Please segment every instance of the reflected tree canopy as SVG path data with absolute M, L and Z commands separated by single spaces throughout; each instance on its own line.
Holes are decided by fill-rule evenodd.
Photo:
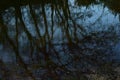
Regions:
M 76 3 L 80 6 L 89 6 L 89 5 L 97 3 L 97 1 L 95 0 L 76 0 Z
M 17 0 L 19 1 L 13 0 L 1 0 L 0 7 L 0 66 L 0 79 L 5 80 L 16 80 L 18 76 L 21 80 L 27 79 L 28 80 L 67 80 L 97 80 L 96 77 L 101 80 L 119 80 L 119 72 L 115 70 L 119 68 L 119 63 L 120 61 L 116 61 L 116 59 L 112 57 L 115 53 L 116 48 L 113 47 L 119 42 L 119 26 L 120 26 L 119 22 L 118 17 L 113 20 L 117 23 L 113 24 L 110 24 L 111 22 L 107 24 L 105 23 L 106 17 L 103 17 L 106 15 L 115 16 L 105 9 L 109 9 L 119 14 L 120 13 L 119 6 L 119 0 L 108 0 L 110 1 L 104 0 L 99 1 L 95 0 Z M 102 6 L 103 2 L 107 7 Z M 100 12 L 102 14 L 96 14 Z M 88 9 L 84 8 L 87 7 Z M 96 17 L 93 16 L 98 16 Z
M 106 5 L 113 11 L 116 13 L 120 13 L 120 7 L 119 9 L 120 5 L 120 0 L 116 0 L 115 2 L 115 0 L 111 0 L 107 1 L 108 0 L 102 0 L 105 4 Z

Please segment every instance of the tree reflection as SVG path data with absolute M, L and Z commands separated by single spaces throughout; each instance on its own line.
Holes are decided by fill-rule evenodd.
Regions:
M 120 5 L 120 1 L 118 0 L 114 1 L 116 0 L 108 0 L 110 1 L 100 0 L 103 1 L 108 8 L 111 8 L 109 9 L 116 13 L 120 13 L 120 7 L 119 9 Z
M 96 0 L 76 0 L 76 3 L 80 6 L 88 6 L 97 2 Z
M 1 11 L 0 18 L 0 42 L 4 45 L 8 45 L 7 47 L 11 49 L 14 53 L 16 58 L 11 64 L 13 64 L 14 65 L 9 68 L 8 72 L 12 72 L 13 67 L 15 66 L 19 69 L 12 73 L 21 75 L 20 71 L 23 71 L 24 74 L 29 78 L 29 77 L 34 80 L 37 80 L 37 78 L 42 79 L 50 79 L 48 78 L 55 80 L 66 80 L 66 78 L 71 76 L 71 75 L 77 79 L 75 80 L 87 80 L 87 75 L 90 74 L 100 74 L 100 76 L 103 72 L 109 73 L 109 71 L 114 72 L 113 69 L 112 61 L 110 60 L 108 61 L 109 54 L 112 54 L 111 46 L 108 41 L 110 40 L 114 42 L 114 40 L 110 39 L 114 37 L 108 36 L 109 32 L 98 32 L 100 33 L 95 32 L 88 35 L 86 29 L 75 21 L 71 13 L 69 0 L 58 0 L 60 1 L 52 0 L 42 0 L 37 2 L 39 3 L 38 5 L 36 1 L 29 2 L 31 1 L 26 1 L 25 3 L 21 2 L 18 6 L 13 4 L 14 8 L 13 6 L 11 10 L 13 16 L 10 16 L 5 17 L 5 13 L 7 15 L 11 12 L 4 13 L 4 11 Z M 96 1 L 94 0 L 84 0 L 86 1 L 77 0 L 76 2 L 80 5 L 85 5 L 87 6 Z M 13 29 L 14 35 L 9 34 L 8 32 L 13 32 L 8 29 L 12 27 Z M 8 66 L 1 60 L 0 64 L 4 65 L 2 66 Z M 104 68 L 106 69 L 104 72 L 103 67 L 109 67 L 110 69 Z M 12 23 L 7 19 L 10 17 L 11 21 L 13 19 Z M 9 25 L 8 23 L 13 24 L 14 25 Z M 114 36 L 115 39 L 118 36 Z M 116 74 L 114 78 L 115 80 L 116 78 Z M 99 38 L 99 35 L 103 35 L 101 36 Z M 37 71 L 39 71 L 38 73 L 37 75 Z M 31 3 L 33 2 L 34 4 Z M 25 5 L 23 6 L 20 5 Z M 31 28 L 32 30 L 29 29 Z M 104 37 L 105 39 L 102 38 Z M 14 74 L 13 77 L 15 76 Z

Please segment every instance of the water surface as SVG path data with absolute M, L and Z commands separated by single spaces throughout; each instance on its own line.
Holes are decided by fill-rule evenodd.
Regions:
M 28 78 L 22 76 L 18 70 L 13 71 L 13 66 L 9 66 L 9 64 L 13 64 L 18 68 L 17 65 L 18 63 L 20 66 L 20 71 L 23 67 L 23 72 L 29 76 L 33 79 L 38 80 L 44 79 L 61 80 L 65 80 L 66 76 L 72 75 L 73 79 L 72 78 L 69 80 L 78 80 L 82 79 L 78 76 L 83 72 L 84 79 L 87 80 L 88 76 L 85 75 L 90 74 L 88 75 L 95 74 L 102 76 L 101 74 L 105 74 L 106 76 L 111 72 L 115 75 L 114 79 L 117 79 L 118 75 L 113 73 L 115 66 L 119 68 L 118 65 L 120 61 L 120 39 L 119 41 L 120 35 L 120 7 L 120 0 L 83 0 L 85 1 L 79 0 L 54 0 L 28 1 L 30 0 L 24 1 L 21 0 L 20 2 L 14 1 L 12 3 L 8 1 L 2 1 L 0 4 L 0 61 L 5 64 L 6 68 L 11 67 L 7 70 L 20 76 L 20 78 Z M 14 74 L 11 76 L 7 76 L 9 80 L 13 79 Z M 106 80 L 112 76 L 110 76 L 106 78 Z M 35 65 L 38 68 L 34 68 Z M 4 76 L 1 72 L 0 74 Z M 1 75 L 1 79 L 3 78 Z

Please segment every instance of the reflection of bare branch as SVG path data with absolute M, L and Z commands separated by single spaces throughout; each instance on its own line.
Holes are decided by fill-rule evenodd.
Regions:
M 53 31 L 54 27 L 54 5 L 51 5 L 51 39 L 53 39 L 54 29 Z
M 2 27 L 6 35 L 5 36 L 11 46 L 11 45 L 15 53 L 16 57 L 20 61 L 18 62 L 26 70 L 26 73 L 28 73 L 30 77 L 31 76 L 33 80 L 35 80 L 35 78 L 33 76 L 31 72 L 28 68 L 22 59 L 21 56 L 19 55 L 19 50 L 18 50 L 18 47 L 17 48 L 13 41 L 10 38 L 8 35 L 7 27 L 4 25 L 2 20 L 0 20 L 0 22 L 2 24 Z M 2 19 L 2 18 L 1 18 Z M 17 46 L 18 46 L 18 45 Z
M 28 30 L 27 29 L 23 21 L 22 17 L 21 8 L 19 7 L 15 7 L 15 10 L 17 14 L 17 16 L 20 20 L 23 26 L 24 30 L 26 33 L 29 40 L 32 40 L 32 36 Z
M 20 20 L 21 23 L 24 30 L 27 35 L 28 38 L 30 42 L 31 52 L 31 56 L 33 52 L 33 38 L 31 34 L 27 29 L 22 18 L 21 8 L 18 6 L 19 7 L 15 7 L 15 10 L 17 15 L 16 15 Z
M 36 31 L 40 39 L 41 35 L 42 34 L 40 34 L 38 25 L 37 20 L 35 15 L 35 11 L 33 10 L 32 5 L 29 5 L 30 11 L 31 14 L 35 25 Z
M 99 21 L 102 17 L 104 13 L 104 6 L 101 14 L 90 26 L 91 26 L 95 25 L 97 21 Z

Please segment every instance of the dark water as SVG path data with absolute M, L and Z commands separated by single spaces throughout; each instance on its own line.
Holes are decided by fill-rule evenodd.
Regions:
M 43 0 L 39 1 L 35 0 L 31 0 L 23 1 L 25 0 L 17 1 L 10 1 L 4 0 L 0 2 L 0 65 L 1 63 L 0 72 L 0 78 L 3 80 L 17 80 L 15 76 L 19 76 L 20 80 L 29 80 L 29 78 L 36 80 L 89 80 L 87 79 L 93 80 L 90 74 L 93 74 L 101 76 L 105 75 L 105 80 L 119 80 L 119 72 L 115 72 L 115 68 L 119 68 L 120 58 L 120 4 L 120 0 L 58 0 L 60 1 L 54 0 Z M 98 79 L 93 79 L 96 80 Z

